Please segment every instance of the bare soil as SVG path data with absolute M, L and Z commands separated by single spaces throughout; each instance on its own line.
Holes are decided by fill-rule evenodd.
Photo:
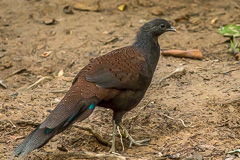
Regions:
M 105 54 L 111 50 L 132 44 L 139 27 L 144 23 L 157 17 L 166 18 L 177 29 L 177 33 L 166 33 L 158 39 L 162 49 L 200 49 L 204 56 L 204 60 L 195 60 L 183 58 L 165 57 L 161 56 L 151 85 L 145 97 L 137 107 L 125 115 L 123 121 L 130 133 L 137 139 L 152 138 L 148 146 L 139 146 L 128 147 L 129 142 L 124 139 L 125 149 L 123 153 L 119 137 L 117 139 L 117 152 L 128 159 L 225 159 L 239 159 L 237 155 L 230 155 L 226 152 L 240 148 L 240 62 L 235 60 L 234 56 L 228 53 L 229 43 L 229 38 L 223 37 L 217 33 L 218 28 L 227 24 L 240 23 L 240 0 L 209 1 L 199 0 L 178 0 L 164 1 L 156 0 L 146 1 L 142 0 L 124 1 L 109 0 L 100 2 L 100 12 L 73 10 L 74 14 L 67 14 L 62 11 L 64 7 L 75 3 L 75 1 L 53 0 L 42 1 L 38 0 L 26 0 L 22 1 L 8 0 L 0 0 L 0 78 L 8 86 L 7 90 L 0 87 L 0 159 L 7 159 L 13 150 L 23 139 L 31 131 L 48 116 L 50 111 L 54 109 L 57 103 L 69 88 L 74 77 L 92 58 Z M 71 154 L 85 151 L 104 154 L 108 152 L 110 148 L 99 143 L 93 135 L 87 131 L 81 130 L 74 126 L 55 137 L 41 149 L 35 151 L 28 156 L 29 159 L 86 159 L 79 154 Z M 101 108 L 97 108 L 91 116 L 77 125 L 90 126 L 106 140 L 110 142 L 112 127 L 112 111 Z M 186 73 L 172 76 L 159 85 L 159 80 L 180 67 L 185 67 Z M 123 11 L 116 9 L 119 4 L 127 4 L 127 9 Z M 43 77 L 48 77 L 37 85 L 27 88 Z M 51 51 L 51 55 L 43 59 L 42 54 Z M 54 24 L 47 25 L 42 22 L 48 21 L 55 20 Z M 63 70 L 63 76 L 57 76 L 61 70 Z M 160 16 L 156 16 L 151 13 L 159 12 Z

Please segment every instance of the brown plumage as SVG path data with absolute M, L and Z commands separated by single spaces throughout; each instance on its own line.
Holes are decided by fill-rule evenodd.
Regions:
M 140 145 L 145 145 L 144 141 L 135 141 L 130 135 L 121 123 L 122 117 L 126 112 L 137 106 L 137 105 L 141 100 L 150 84 L 159 58 L 160 50 L 158 42 L 158 37 L 166 31 L 175 31 L 167 21 L 162 19 L 156 19 L 143 25 L 138 33 L 135 41 L 132 46 L 121 48 L 104 55 L 91 60 L 89 64 L 81 70 L 75 78 L 71 87 L 62 100 L 41 125 L 38 127 L 28 136 L 24 140 L 15 150 L 12 157 L 18 156 L 21 158 L 33 150 L 42 146 L 50 140 L 55 135 L 63 131 L 64 130 L 77 120 L 81 121 L 88 117 L 93 111 L 96 105 L 102 107 L 108 108 L 113 110 L 113 138 L 111 152 L 115 152 L 115 137 L 116 127 L 121 127 L 124 131 L 129 139 L 131 144 Z

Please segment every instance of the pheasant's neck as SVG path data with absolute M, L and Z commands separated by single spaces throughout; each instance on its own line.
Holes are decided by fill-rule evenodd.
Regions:
M 146 33 L 143 33 L 139 32 L 136 37 L 136 39 L 134 43 L 133 42 L 133 46 L 137 48 L 144 56 L 146 61 L 152 72 L 154 72 L 158 62 L 160 54 L 160 47 L 158 41 L 158 36 L 154 36 L 150 34 Z

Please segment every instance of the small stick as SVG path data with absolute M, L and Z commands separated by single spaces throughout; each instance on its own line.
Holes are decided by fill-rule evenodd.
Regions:
M 22 139 L 26 137 L 24 136 L 9 136 L 10 138 L 16 141 L 20 139 Z
M 147 104 L 142 107 L 142 109 L 145 109 L 148 105 L 149 103 L 150 105 L 151 101 L 148 101 Z
M 109 142 L 103 139 L 98 133 L 94 132 L 92 128 L 87 126 L 80 126 L 76 124 L 73 124 L 73 128 L 74 127 L 87 131 L 93 135 L 101 144 L 108 146 L 110 146 Z M 30 121 L 31 120 L 24 121 L 26 120 L 13 120 L 13 122 L 8 120 L 1 120 L 0 122 L 5 122 L 7 121 L 15 126 L 14 123 L 20 125 L 18 124 L 23 124 L 35 126 L 39 126 L 40 124 L 41 123 Z
M 27 121 L 23 120 L 13 120 L 12 124 L 13 123 L 14 125 L 14 123 L 18 125 L 24 124 L 27 125 L 38 126 L 41 124 L 38 122 L 34 122 L 30 120 L 25 120 Z M 9 121 L 8 119 L 7 121 Z M 4 121 L 4 120 L 3 119 L 3 121 Z
M 87 126 L 80 126 L 76 124 L 73 124 L 74 127 L 87 131 L 93 135 L 100 143 L 107 146 L 111 146 L 109 142 L 103 139 L 98 133 L 94 132 L 92 128 Z
M 49 92 L 51 93 L 65 93 L 69 90 L 63 90 L 65 89 L 61 90 L 53 90 Z
M 11 120 L 8 120 L 13 127 L 16 128 L 16 124 L 15 126 Z
M 5 89 L 7 89 L 7 85 L 5 84 L 4 84 L 3 80 L 0 79 L 0 86 L 1 86 Z
M 187 127 L 185 124 L 183 120 L 179 118 L 178 120 L 180 120 L 182 122 L 183 126 L 187 128 L 188 127 L 195 127 L 190 125 L 192 125 L 192 121 Z
M 55 156 L 52 158 L 56 158 L 56 159 L 61 157 L 62 159 L 64 156 L 64 160 L 66 158 L 73 157 L 71 158 L 87 159 L 109 159 L 122 160 L 126 160 L 127 158 L 123 156 L 114 154 L 99 154 L 92 152 L 61 152 L 59 153 L 49 153 L 49 156 Z
M 240 70 L 240 68 L 235 68 L 237 69 L 233 69 L 223 72 L 219 72 L 219 74 L 225 74 L 235 71 Z
M 190 124 L 191 125 L 186 126 L 184 121 L 183 120 L 179 118 L 180 119 L 176 119 L 164 114 L 158 113 L 161 115 L 173 120 L 179 120 L 182 124 L 183 126 L 187 128 L 190 127 L 196 127 L 194 126 L 190 126 L 192 125 L 192 121 Z
M 45 77 L 43 77 L 38 80 L 34 83 L 26 88 L 25 90 L 28 90 L 35 87 L 39 84 L 46 79 L 51 79 L 51 77 L 47 76 Z
M 186 71 L 184 67 L 179 67 L 181 68 L 178 68 L 174 71 L 168 75 L 164 77 L 158 82 L 157 87 L 164 81 L 169 78 L 173 76 L 173 75 L 177 73 L 182 73 L 183 75 Z
M 19 69 L 15 71 L 11 74 L 7 77 L 9 77 L 13 76 L 13 75 L 21 73 L 25 71 L 27 71 L 27 69 L 26 68 L 22 68 L 20 69 Z
M 179 50 L 165 50 L 161 51 L 161 54 L 165 56 L 170 56 L 179 57 L 183 57 L 197 59 L 201 59 L 199 60 L 203 59 L 203 57 L 202 52 L 198 49 L 194 49 L 190 50 L 185 50 L 187 51 Z

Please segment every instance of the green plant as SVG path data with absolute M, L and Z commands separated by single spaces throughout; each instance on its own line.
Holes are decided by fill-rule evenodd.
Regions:
M 222 35 L 228 37 L 230 37 L 230 49 L 228 50 L 229 52 L 234 54 L 239 53 L 240 47 L 239 42 L 235 39 L 238 37 L 240 37 L 240 24 L 229 24 L 227 25 L 222 27 L 218 29 L 218 32 Z

